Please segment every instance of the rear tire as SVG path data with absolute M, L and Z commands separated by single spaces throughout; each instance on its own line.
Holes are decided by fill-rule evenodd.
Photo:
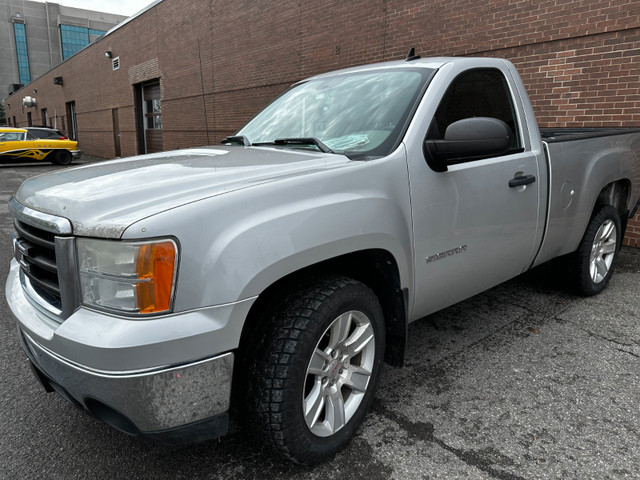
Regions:
M 619 212 L 612 206 L 606 205 L 599 207 L 594 211 L 578 249 L 567 257 L 569 279 L 572 290 L 581 295 L 588 296 L 597 294 L 606 288 L 613 272 L 615 262 L 622 240 L 622 233 L 621 222 Z
M 72 157 L 70 152 L 66 150 L 60 150 L 54 154 L 52 163 L 60 165 L 67 165 L 71 163 L 72 161 Z
M 362 422 L 371 404 L 379 375 L 384 351 L 384 320 L 381 306 L 376 296 L 366 285 L 349 278 L 336 276 L 319 280 L 287 297 L 275 310 L 261 330 L 255 349 L 247 351 L 247 402 L 249 406 L 250 422 L 260 429 L 261 437 L 294 462 L 311 465 L 329 459 L 346 446 Z

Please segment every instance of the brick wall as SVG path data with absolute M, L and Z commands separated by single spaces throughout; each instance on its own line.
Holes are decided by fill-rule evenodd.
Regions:
M 275 96 L 297 80 L 316 73 L 352 65 L 404 58 L 411 45 L 423 56 L 473 55 L 506 57 L 515 63 L 522 75 L 541 127 L 593 126 L 640 126 L 640 2 L 633 0 L 353 0 L 293 1 L 241 0 L 231 3 L 218 0 L 165 0 L 6 100 L 20 99 L 36 88 L 39 107 L 31 113 L 34 119 L 40 119 L 40 108 L 47 108 L 49 115 L 65 116 L 65 102 L 76 101 L 80 146 L 89 154 L 109 158 L 114 156 L 112 109 L 118 107 L 122 156 L 137 154 L 135 83 L 160 78 L 162 95 L 164 149 L 169 149 L 217 142 L 225 136 L 233 133 Z M 640 246 L 640 216 L 630 223 L 625 244 Z M 6 110 L 8 118 L 15 115 L 20 125 L 26 124 L 26 110 L 14 104 Z M 107 49 L 120 58 L 120 70 L 111 71 L 111 61 L 103 56 Z M 52 85 L 53 76 L 63 76 L 64 86 Z

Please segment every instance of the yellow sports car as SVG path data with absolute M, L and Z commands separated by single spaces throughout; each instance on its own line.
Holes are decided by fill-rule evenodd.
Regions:
M 81 152 L 78 148 L 77 142 L 72 140 L 66 139 L 38 138 L 26 129 L 5 127 L 0 127 L 0 160 L 8 159 L 12 160 L 21 159 L 46 160 L 58 164 L 65 165 L 71 163 L 72 159 L 80 157 Z

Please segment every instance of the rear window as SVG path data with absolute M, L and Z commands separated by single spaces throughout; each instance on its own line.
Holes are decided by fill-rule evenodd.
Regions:
M 58 139 L 65 136 L 61 132 L 56 130 L 42 129 L 30 129 L 29 131 L 35 138 L 44 139 Z

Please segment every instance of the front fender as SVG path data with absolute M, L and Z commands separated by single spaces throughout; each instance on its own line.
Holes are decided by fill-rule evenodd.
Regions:
M 406 163 L 403 146 L 393 154 L 383 159 L 351 163 L 340 169 L 297 176 L 251 187 L 195 202 L 153 216 L 131 225 L 122 238 L 158 237 L 171 234 L 179 239 L 181 247 L 180 267 L 174 305 L 177 311 L 228 303 L 256 296 L 283 277 L 313 264 L 349 253 L 369 249 L 387 250 L 397 261 L 402 286 L 410 286 L 413 277 L 412 262 L 411 220 Z
M 396 259 L 403 284 L 407 284 L 409 278 L 410 238 L 404 216 L 398 207 L 385 199 L 350 195 L 325 197 L 316 202 L 303 202 L 292 205 L 276 217 L 265 211 L 252 218 L 245 218 L 238 227 L 217 238 L 210 248 L 208 257 L 213 262 L 204 266 L 205 270 L 229 272 L 227 286 L 230 295 L 245 298 L 259 294 L 276 281 L 292 273 L 314 264 L 346 254 L 363 250 L 378 249 L 387 251 Z

